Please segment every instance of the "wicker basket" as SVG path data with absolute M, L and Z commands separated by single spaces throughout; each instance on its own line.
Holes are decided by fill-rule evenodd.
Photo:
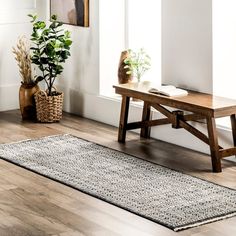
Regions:
M 62 117 L 62 110 L 63 100 L 64 94 L 62 93 L 58 94 L 60 95 L 52 96 L 48 96 L 46 92 L 41 90 L 34 95 L 36 104 L 37 120 L 40 122 L 48 122 L 46 123 L 56 122 L 60 121 Z

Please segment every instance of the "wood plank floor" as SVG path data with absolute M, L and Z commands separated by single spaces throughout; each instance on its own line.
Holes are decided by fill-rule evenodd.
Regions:
M 121 235 L 128 236 L 149 236 L 153 235 L 164 236 L 223 236 L 231 236 L 236 235 L 236 217 L 183 231 L 176 233 L 162 226 L 140 217 L 73 189 L 26 170 L 4 161 L 0 159 L 0 236 L 36 235 L 69 236 L 80 236 L 84 235 L 105 236 Z M 140 140 L 138 135 L 133 133 L 128 133 L 126 145 L 117 143 L 117 129 L 113 127 L 86 119 L 71 115 L 65 114 L 63 119 L 60 123 L 50 124 L 41 124 L 29 122 L 22 122 L 19 111 L 0 112 L 0 143 L 5 143 L 63 133 L 68 133 L 117 149 L 183 172 L 226 186 L 236 189 L 236 163 L 228 161 L 223 161 L 223 172 L 218 174 L 211 173 L 211 166 L 209 156 L 156 140 Z

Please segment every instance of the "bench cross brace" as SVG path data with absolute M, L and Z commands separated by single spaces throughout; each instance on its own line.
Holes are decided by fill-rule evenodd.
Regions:
M 230 116 L 231 120 L 234 145 L 234 148 L 223 149 L 218 143 L 218 138 L 216 130 L 215 118 L 210 116 L 204 116 L 200 114 L 186 114 L 181 110 L 170 111 L 162 105 L 155 103 L 148 102 L 144 101 L 143 112 L 141 121 L 128 123 L 129 97 L 123 95 L 122 102 L 122 106 L 121 111 L 119 132 L 118 141 L 121 142 L 125 142 L 126 135 L 126 131 L 129 130 L 141 128 L 140 136 L 146 138 L 150 138 L 151 127 L 160 125 L 171 124 L 173 128 L 178 129 L 183 128 L 190 133 L 205 143 L 210 146 L 211 155 L 212 163 L 212 167 L 214 172 L 222 172 L 221 163 L 221 159 L 228 156 L 236 155 L 236 117 L 234 114 Z M 203 133 L 193 126 L 188 123 L 188 121 L 196 121 L 205 119 L 207 124 L 208 136 Z M 165 116 L 166 118 L 152 120 L 152 115 L 151 106 Z

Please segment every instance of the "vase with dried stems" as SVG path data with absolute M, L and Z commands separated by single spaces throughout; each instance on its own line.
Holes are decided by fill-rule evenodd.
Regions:
M 37 83 L 37 80 L 34 80 L 31 65 L 32 65 L 31 61 L 30 52 L 30 45 L 29 41 L 25 36 L 21 36 L 18 40 L 16 47 L 13 47 L 13 52 L 15 56 L 21 77 L 21 85 L 19 91 L 19 99 L 20 109 L 23 121 L 24 120 L 35 120 L 36 118 L 36 108 L 34 99 L 34 95 L 37 91 L 41 90 L 40 89 Z

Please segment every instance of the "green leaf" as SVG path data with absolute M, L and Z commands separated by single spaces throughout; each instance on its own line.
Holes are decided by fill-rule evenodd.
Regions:
M 35 82 L 37 83 L 45 79 L 44 78 L 43 76 L 42 76 L 37 76 Z
M 52 15 L 51 20 L 56 21 L 57 19 L 57 15 L 53 14 L 55 15 Z
M 71 36 L 71 34 L 67 29 L 64 34 L 66 38 L 70 38 Z
M 59 27 L 63 25 L 63 23 L 61 22 L 57 22 L 57 27 Z
M 31 22 L 32 23 L 36 21 L 37 17 L 37 15 L 28 14 L 27 17 L 28 15 L 31 19 L 30 23 Z
M 39 61 L 40 61 L 41 64 L 48 64 L 48 60 L 49 61 L 47 57 L 41 57 Z
M 65 45 L 68 46 L 72 45 L 72 41 L 68 39 L 65 41 Z

